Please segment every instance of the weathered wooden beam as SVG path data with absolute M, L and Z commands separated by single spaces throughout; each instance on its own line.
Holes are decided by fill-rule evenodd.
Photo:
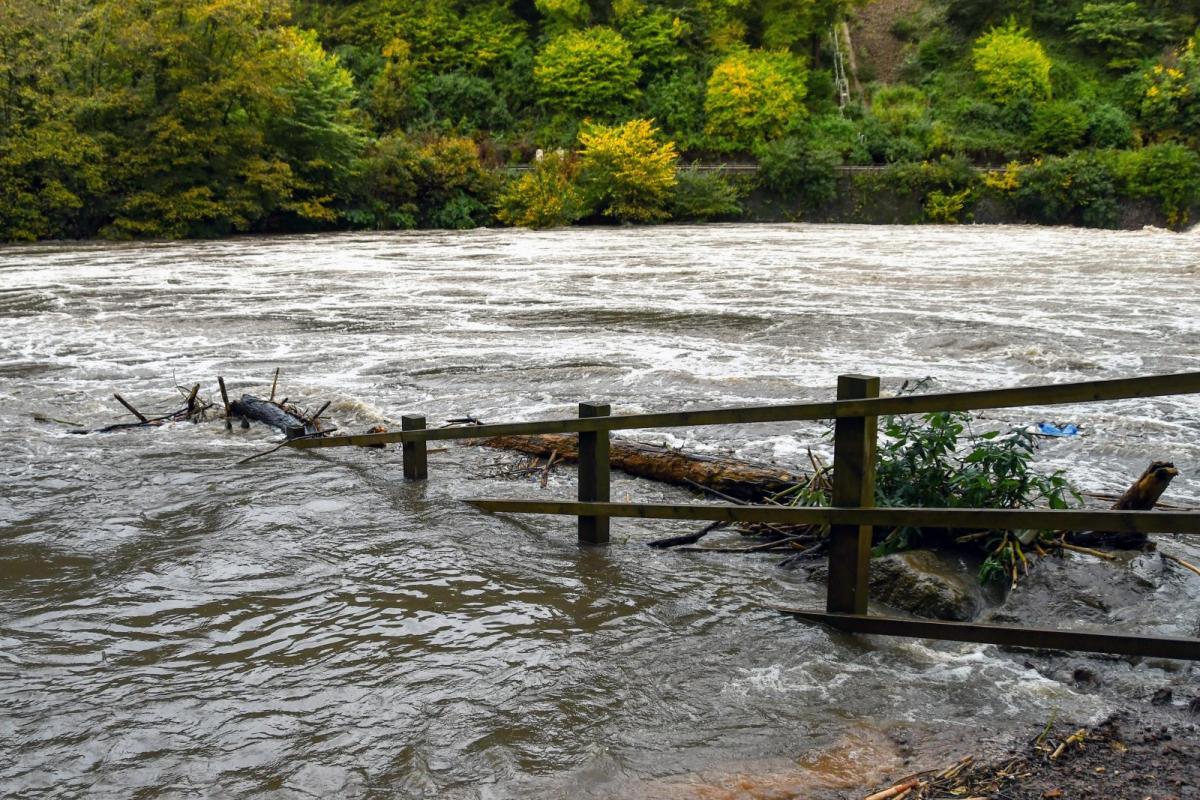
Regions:
M 845 525 L 1012 530 L 1030 529 L 1063 530 L 1098 530 L 1161 533 L 1200 534 L 1200 512 L 1045 510 L 1014 509 L 854 508 L 755 506 L 724 504 L 649 504 L 555 501 L 529 501 L 505 499 L 472 499 L 465 501 L 481 510 L 492 512 L 578 516 L 582 515 L 626 518 L 764 523 L 784 525 Z
M 874 505 L 877 422 L 875 417 L 849 417 L 837 419 L 835 424 L 833 478 L 831 501 L 836 507 L 870 507 Z M 830 529 L 828 560 L 827 611 L 860 614 L 866 613 L 869 590 L 869 569 L 872 529 L 870 525 L 834 524 Z M 838 400 L 871 398 L 879 394 L 880 378 L 858 375 L 843 375 L 838 378 Z
M 1003 646 L 1093 652 L 1200 661 L 1200 639 L 1147 636 L 1143 635 L 1017 627 L 971 623 L 961 623 L 813 611 L 773 606 L 778 611 L 804 621 L 820 623 L 851 633 L 995 644 Z
M 513 435 L 777 422 L 835 419 L 853 417 L 1094 402 L 1145 397 L 1200 393 L 1200 372 L 1134 378 L 977 391 L 769 406 L 757 406 L 572 419 L 562 419 L 435 429 L 419 432 L 396 432 L 299 440 L 289 445 L 301 449 L 331 447 L 368 446 L 407 441 L 458 440 Z
M 608 431 L 590 431 L 579 433 L 578 497 L 581 502 L 608 502 L 610 495 L 610 444 Z M 593 545 L 606 544 L 610 541 L 610 520 L 606 517 L 579 515 L 578 520 L 578 539 L 580 543 Z M 579 403 L 579 415 L 582 419 L 608 416 L 610 405 L 599 403 Z

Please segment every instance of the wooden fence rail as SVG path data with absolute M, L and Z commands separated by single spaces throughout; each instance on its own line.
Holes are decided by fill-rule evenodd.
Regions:
M 300 449 L 403 443 L 404 475 L 411 480 L 427 478 L 427 441 L 476 439 L 495 436 L 579 432 L 578 502 L 481 499 L 467 501 L 483 511 L 577 516 L 580 543 L 607 544 L 611 517 L 828 525 L 830 531 L 826 610 L 777 609 L 800 619 L 819 622 L 850 632 L 1200 660 L 1200 640 L 903 619 L 868 614 L 869 562 L 873 526 L 894 526 L 1009 530 L 1040 529 L 1200 535 L 1200 513 L 1005 509 L 874 508 L 877 416 L 886 415 L 1067 404 L 1200 393 L 1200 372 L 977 391 L 879 398 L 879 378 L 859 375 L 839 376 L 836 401 L 612 416 L 607 404 L 581 403 L 578 418 L 429 429 L 423 416 L 405 416 L 399 432 L 294 440 L 288 445 Z M 609 434 L 613 430 L 816 420 L 835 420 L 832 507 L 804 507 L 609 503 Z

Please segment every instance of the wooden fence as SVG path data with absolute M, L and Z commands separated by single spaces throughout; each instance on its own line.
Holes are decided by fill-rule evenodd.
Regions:
M 825 611 L 778 608 L 796 618 L 818 622 L 852 632 L 1021 646 L 1200 660 L 1200 639 L 1162 637 L 916 620 L 867 614 L 872 526 L 940 527 L 1009 530 L 1030 528 L 1200 535 L 1200 513 L 1000 509 L 874 508 L 877 417 L 883 415 L 1065 404 L 1200 393 L 1200 372 L 979 391 L 879 397 L 879 378 L 859 375 L 839 376 L 836 401 L 613 416 L 605 403 L 581 403 L 578 418 L 429 429 L 423 416 L 404 416 L 400 432 L 295 440 L 289 445 L 301 449 L 402 443 L 404 476 L 410 480 L 427 478 L 427 441 L 487 438 L 494 436 L 576 432 L 579 436 L 578 500 L 573 502 L 478 499 L 467 501 L 484 511 L 576 516 L 579 542 L 590 545 L 608 544 L 611 517 L 830 525 L 829 572 Z M 833 508 L 814 508 L 696 504 L 642 504 L 609 502 L 609 431 L 618 430 L 834 419 Z

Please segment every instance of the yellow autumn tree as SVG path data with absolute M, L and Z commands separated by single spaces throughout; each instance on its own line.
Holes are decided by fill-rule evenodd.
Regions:
M 678 155 L 673 141 L 662 142 L 652 120 L 635 119 L 618 126 L 587 125 L 580 134 L 580 184 L 590 208 L 603 215 L 625 222 L 653 222 L 667 219 L 676 181 L 676 162 Z
M 585 212 L 583 200 L 575 181 L 578 171 L 578 162 L 573 155 L 550 153 L 533 165 L 532 169 L 510 183 L 500 195 L 496 217 L 503 223 L 519 227 L 541 229 L 568 225 L 582 217 Z
M 751 150 L 762 143 L 782 136 L 791 124 L 805 114 L 803 101 L 806 94 L 807 71 L 802 60 L 786 51 L 741 50 L 728 56 L 717 65 L 708 81 L 705 98 L 706 130 L 716 148 L 723 151 Z

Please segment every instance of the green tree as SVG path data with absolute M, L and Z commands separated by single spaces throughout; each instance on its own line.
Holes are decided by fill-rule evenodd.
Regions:
M 652 121 L 638 119 L 613 127 L 590 125 L 581 132 L 580 181 L 589 207 L 599 213 L 623 222 L 654 222 L 666 219 L 676 183 L 676 167 L 677 153 L 673 142 L 661 142 Z
M 1115 70 L 1123 70 L 1135 66 L 1152 46 L 1165 42 L 1170 33 L 1168 25 L 1136 2 L 1090 2 L 1084 4 L 1076 16 L 1070 31 L 1072 39 L 1087 49 L 1096 51 L 1107 59 L 1106 66 Z
M 1051 95 L 1051 61 L 1040 44 L 1028 36 L 1027 32 L 1011 23 L 1003 27 L 994 28 L 976 41 L 972 51 L 973 66 L 988 96 L 998 105 L 1009 106 L 1019 103 L 1049 99 Z
M 640 74 L 628 43 L 612 28 L 594 27 L 585 30 L 568 32 L 553 38 L 536 58 L 533 75 L 544 103 L 550 109 L 606 118 L 614 116 L 639 95 L 637 85 Z
M 705 100 L 706 130 L 716 148 L 723 151 L 750 150 L 762 142 L 779 137 L 804 116 L 807 72 L 802 61 L 790 53 L 779 51 L 743 50 L 729 55 L 717 65 L 708 81 Z
M 333 204 L 339 184 L 347 178 L 362 137 L 351 110 L 353 93 L 349 75 L 310 36 L 287 26 L 286 8 L 273 0 L 185 0 L 167 5 L 151 0 L 102 0 L 94 10 L 97 31 L 86 57 L 86 72 L 96 83 L 82 125 L 107 146 L 114 192 L 112 218 L 104 232 L 114 236 L 180 236 L 224 233 L 269 224 L 273 227 L 330 223 L 334 219 Z

